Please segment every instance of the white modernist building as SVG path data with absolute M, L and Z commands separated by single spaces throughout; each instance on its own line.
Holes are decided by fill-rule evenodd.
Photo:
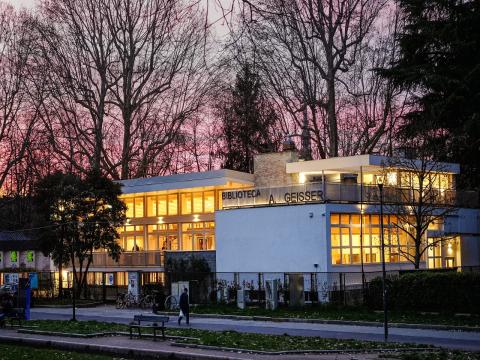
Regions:
M 407 233 L 412 231 L 412 218 L 407 212 L 413 209 L 421 192 L 431 220 L 421 240 L 436 245 L 421 253 L 420 268 L 472 267 L 480 265 L 480 223 L 478 205 L 478 194 L 458 192 L 455 188 L 455 175 L 460 172 L 457 164 L 435 164 L 421 182 L 420 168 L 425 173 L 419 161 L 393 162 L 400 160 L 376 155 L 365 155 L 321 160 L 301 161 L 295 151 L 294 150 L 256 156 L 254 163 L 254 174 L 223 170 L 122 181 L 123 189 L 122 199 L 126 202 L 128 220 L 120 230 L 120 244 L 124 250 L 118 261 L 114 261 L 104 252 L 95 253 L 89 283 L 124 286 L 128 283 L 129 273 L 141 272 L 143 283 L 163 282 L 168 258 L 179 259 L 194 255 L 206 259 L 212 272 L 231 274 L 224 278 L 239 277 L 238 273 L 330 273 L 379 271 L 381 262 L 381 229 L 384 228 L 385 256 L 388 270 L 413 269 L 412 258 L 415 254 L 414 243 Z M 383 222 L 380 218 L 380 202 L 379 183 L 383 184 Z

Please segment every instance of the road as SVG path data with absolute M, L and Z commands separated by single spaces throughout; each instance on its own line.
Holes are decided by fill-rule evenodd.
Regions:
M 191 327 L 199 329 L 219 331 L 232 330 L 241 332 L 298 336 L 312 336 L 328 338 L 383 341 L 383 327 L 379 326 L 338 325 L 326 324 L 298 323 L 243 320 L 200 318 L 190 318 Z M 395 342 L 425 344 L 447 348 L 474 351 L 480 351 L 480 332 L 469 332 L 437 330 L 399 328 L 390 328 L 389 341 Z M 133 315 L 141 313 L 146 311 L 126 309 L 118 310 L 111 306 L 101 306 L 94 308 L 77 308 L 77 320 L 92 320 L 121 323 L 128 323 L 133 319 Z M 71 309 L 45 308 L 32 308 L 31 313 L 31 319 L 54 319 L 65 320 L 71 318 Z M 171 317 L 168 326 L 177 328 L 176 317 Z

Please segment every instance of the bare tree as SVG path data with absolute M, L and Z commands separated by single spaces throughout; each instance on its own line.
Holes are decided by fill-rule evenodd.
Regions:
M 184 121 L 199 109 L 208 90 L 208 73 L 204 60 L 206 36 L 201 8 L 198 4 L 175 0 L 107 0 L 106 5 L 106 17 L 115 48 L 115 67 L 111 70 L 112 86 L 110 101 L 118 110 L 117 119 L 120 123 L 122 143 L 117 146 L 122 149 L 119 161 L 121 178 L 144 176 L 149 175 L 148 165 L 167 147 L 175 141 Z
M 2 154 L 0 161 L 0 187 L 8 191 L 16 188 L 14 177 L 10 177 L 11 183 L 5 184 L 11 174 L 11 170 L 21 163 L 29 150 L 36 128 L 41 101 L 34 97 L 30 96 L 28 88 L 29 84 L 26 78 L 32 53 L 32 38 L 30 33 L 26 14 L 17 13 L 11 6 L 0 3 L 0 147 Z
M 49 139 L 55 152 L 61 160 L 69 162 L 76 171 L 83 171 L 87 167 L 108 169 L 110 155 L 105 147 L 105 130 L 108 111 L 107 96 L 111 83 L 108 78 L 112 60 L 113 40 L 106 21 L 104 0 L 44 0 L 40 3 L 41 17 L 36 26 L 39 36 L 39 46 L 42 50 L 43 63 L 49 75 L 49 100 L 44 109 L 43 115 L 45 128 L 49 133 Z M 87 158 L 88 164 L 84 163 Z
M 443 223 L 446 217 L 453 214 L 457 211 L 453 186 L 453 179 L 447 164 L 436 161 L 425 148 L 426 144 L 424 138 L 418 138 L 410 143 L 410 147 L 406 149 L 407 154 L 393 156 L 385 164 L 383 174 L 385 186 L 386 207 L 388 212 L 397 216 L 398 222 L 395 226 L 407 235 L 409 246 L 413 251 L 401 246 L 400 251 L 401 256 L 412 263 L 416 269 L 420 268 L 420 263 L 427 250 L 440 245 L 452 237 L 450 233 L 432 238 L 427 238 L 427 230 L 438 223 Z M 415 154 L 408 154 L 411 150 L 415 148 Z
M 357 59 L 350 71 L 340 76 L 339 80 L 342 84 L 343 93 L 340 98 L 339 109 L 339 142 L 343 155 L 351 155 L 369 153 L 377 151 L 391 155 L 396 142 L 394 135 L 408 106 L 411 94 L 408 90 L 400 89 L 382 75 L 380 70 L 385 68 L 397 60 L 397 37 L 402 21 L 398 9 L 391 3 L 385 10 L 370 33 L 364 39 L 364 46 L 359 48 Z
M 386 1 L 368 0 L 297 0 L 293 1 L 267 0 L 262 2 L 244 1 L 243 19 L 264 70 L 269 76 L 276 95 L 283 99 L 285 104 L 292 114 L 302 115 L 293 117 L 303 122 L 304 113 L 308 109 L 313 120 L 311 125 L 320 158 L 339 155 L 338 110 L 337 98 L 339 91 L 340 75 L 349 71 L 355 63 L 365 37 L 371 29 Z

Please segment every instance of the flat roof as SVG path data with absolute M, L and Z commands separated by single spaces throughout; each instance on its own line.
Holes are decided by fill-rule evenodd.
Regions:
M 117 181 L 122 185 L 122 190 L 123 194 L 128 194 L 149 192 L 173 190 L 179 190 L 193 188 L 220 186 L 226 185 L 230 182 L 238 183 L 248 185 L 254 185 L 254 178 L 253 174 L 225 169 L 211 171 L 179 174 L 164 176 L 159 176 L 147 178 L 141 178 Z
M 286 173 L 321 173 L 322 171 L 325 173 L 336 173 L 341 172 L 345 173 L 354 172 L 359 172 L 360 168 L 364 171 L 379 171 L 382 167 L 391 163 L 395 163 L 395 159 L 396 158 L 378 155 L 367 154 L 361 155 L 341 157 L 337 157 L 319 160 L 301 161 L 289 163 L 286 164 Z M 459 164 L 451 163 L 438 162 L 434 164 L 438 169 L 439 172 L 458 174 L 460 173 L 460 168 Z M 420 169 L 420 160 L 415 160 L 399 159 L 399 164 L 398 168 L 402 168 L 401 164 L 415 161 Z

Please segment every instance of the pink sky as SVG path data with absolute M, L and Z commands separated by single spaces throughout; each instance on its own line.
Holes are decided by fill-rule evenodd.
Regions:
M 6 0 L 6 2 L 18 7 L 32 7 L 36 2 L 36 0 Z

